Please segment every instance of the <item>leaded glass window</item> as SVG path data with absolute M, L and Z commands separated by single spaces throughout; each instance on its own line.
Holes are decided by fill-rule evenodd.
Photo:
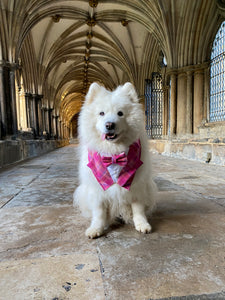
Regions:
M 214 40 L 211 55 L 210 81 L 210 109 L 209 116 L 210 122 L 225 121 L 225 21 L 224 21 L 218 31 Z

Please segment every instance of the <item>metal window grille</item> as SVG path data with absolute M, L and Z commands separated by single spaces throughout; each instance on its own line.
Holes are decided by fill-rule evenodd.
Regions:
M 161 74 L 157 73 L 153 73 L 152 76 L 152 80 L 148 79 L 145 82 L 145 104 L 146 124 L 146 128 L 147 134 L 150 138 L 155 139 L 159 139 L 162 137 L 163 127 L 163 97 L 162 78 Z
M 214 40 L 211 55 L 210 78 L 210 103 L 209 118 L 210 122 L 225 121 L 225 21 L 224 21 L 218 31 Z

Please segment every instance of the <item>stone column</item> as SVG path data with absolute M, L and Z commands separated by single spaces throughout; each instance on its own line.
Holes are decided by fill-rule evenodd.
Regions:
M 7 121 L 6 104 L 5 92 L 4 85 L 4 72 L 3 68 L 4 62 L 3 62 L 1 63 L 0 64 L 0 123 L 0 139 L 4 138 L 6 135 Z
M 49 133 L 49 134 L 50 139 L 53 135 L 52 128 L 53 130 L 52 121 L 52 113 L 53 109 L 51 108 L 49 108 L 48 111 L 48 121 L 49 125 L 48 123 Z
M 62 120 L 61 125 L 62 140 L 63 139 L 65 138 L 64 126 L 64 122 Z
M 22 131 L 27 131 L 27 112 L 26 107 L 25 94 L 22 88 L 21 88 L 18 94 L 18 102 L 19 112 L 18 116 L 20 127 L 21 130 L 22 128 Z
M 31 111 L 30 98 L 31 94 L 27 93 L 25 93 L 25 99 L 26 111 L 27 127 L 29 129 L 31 129 Z
M 177 93 L 177 134 L 185 134 L 186 132 L 186 111 L 187 91 L 187 78 L 186 73 L 182 73 L 178 74 Z
M 58 139 L 58 116 L 56 115 L 51 116 L 53 117 L 53 127 L 54 131 L 53 129 L 54 133 L 54 138 L 57 139 Z
M 194 74 L 194 95 L 193 112 L 194 110 L 193 117 L 193 128 L 194 134 L 197 134 L 199 131 L 198 127 L 201 125 L 203 118 L 203 107 L 204 87 L 204 73 L 202 69 L 200 70 L 196 70 Z
M 35 135 L 36 138 L 40 137 L 41 133 L 42 122 L 41 107 L 41 100 L 43 96 L 42 95 L 34 94 L 32 96 L 33 100 L 32 98 L 33 117 L 33 124 Z
M 206 67 L 204 71 L 204 95 L 203 112 L 203 118 L 207 123 L 209 116 L 209 109 L 210 101 L 209 97 L 210 93 L 209 91 L 210 87 L 209 88 L 210 68 L 208 67 Z
M 30 123 L 30 128 L 31 128 L 34 135 L 35 137 L 36 133 L 36 114 L 35 109 L 36 111 L 35 106 L 35 99 L 33 94 L 29 94 L 28 105 L 29 105 L 29 109 Z
M 64 135 L 66 139 L 67 137 L 67 127 L 65 123 L 64 125 Z
M 59 116 L 57 115 L 55 116 L 56 128 L 56 137 L 58 140 L 59 136 Z
M 47 107 L 44 109 L 45 121 L 45 128 L 48 139 L 49 137 L 49 110 Z
M 72 133 L 72 123 L 70 123 L 69 131 L 70 133 L 69 138 L 73 138 Z
M 44 107 L 43 109 L 42 107 L 43 115 L 42 117 L 43 121 L 43 125 L 44 131 L 43 129 L 44 136 L 48 139 L 50 139 L 52 135 L 52 131 L 51 116 L 51 109 L 46 107 Z
M 176 134 L 176 113 L 177 115 L 176 105 L 177 87 L 177 80 L 175 72 L 170 75 L 170 121 L 169 119 L 170 125 L 170 136 Z
M 10 83 L 9 87 L 10 91 L 10 100 L 9 98 L 12 114 L 12 133 L 13 135 L 17 135 L 18 131 L 17 120 L 17 116 L 16 101 L 16 97 L 15 80 L 15 71 L 17 67 L 17 65 L 13 63 L 9 65 L 9 75 Z
M 38 125 L 39 129 L 38 134 L 39 138 L 42 134 L 43 130 L 43 122 L 41 109 L 42 107 L 42 101 L 43 95 L 37 95 L 37 107 L 38 121 Z
M 66 129 L 66 131 L 67 135 L 66 133 L 67 140 L 70 136 L 70 129 L 67 124 Z
M 168 134 L 168 88 L 169 90 L 168 86 L 165 86 L 163 90 L 163 134 L 164 136 Z
M 54 138 L 55 138 L 56 132 L 55 119 L 55 115 L 52 115 L 52 133 Z
M 0 99 L 1 121 L 1 136 L 2 138 L 13 135 L 16 136 L 18 131 L 17 124 L 17 115 L 16 102 L 15 79 L 15 71 L 17 67 L 17 64 L 8 62 L 2 61 L 0 65 Z
M 46 107 L 42 106 L 41 108 L 42 120 L 42 135 L 45 139 L 47 137 L 47 133 L 46 122 Z
M 59 134 L 59 138 L 62 139 L 62 129 L 61 131 L 62 125 L 61 124 L 62 122 L 59 118 L 58 121 L 58 126 Z
M 18 86 L 17 88 L 16 97 L 16 101 L 17 113 L 17 117 L 18 125 L 17 123 L 18 129 L 18 130 L 22 130 L 21 118 L 19 117 L 22 115 L 21 102 L 21 86 Z
M 192 134 L 193 132 L 193 82 L 192 71 L 187 71 L 187 108 L 186 106 L 187 111 L 186 120 L 187 128 L 187 132 L 188 134 Z
M 67 128 L 65 122 L 64 124 L 64 137 L 66 140 L 67 136 Z
M 33 97 L 32 101 L 33 115 L 34 123 L 33 121 L 33 126 L 35 137 L 38 137 L 39 135 L 39 130 L 38 113 L 38 96 L 37 94 L 33 94 L 32 97 Z

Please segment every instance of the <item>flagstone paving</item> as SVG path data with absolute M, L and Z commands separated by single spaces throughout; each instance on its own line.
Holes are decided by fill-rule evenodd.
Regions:
M 225 167 L 178 159 L 152 154 L 153 175 L 158 187 L 156 212 L 149 219 L 153 227 L 153 233 L 145 235 L 136 232 L 132 225 L 125 225 L 118 222 L 111 226 L 105 235 L 95 240 L 86 239 L 84 233 L 89 221 L 81 216 L 80 212 L 72 206 L 72 194 L 78 183 L 77 172 L 77 144 L 55 150 L 40 157 L 0 170 L 0 300 L 61 299 L 105 299 L 110 300 L 125 299 L 225 299 Z

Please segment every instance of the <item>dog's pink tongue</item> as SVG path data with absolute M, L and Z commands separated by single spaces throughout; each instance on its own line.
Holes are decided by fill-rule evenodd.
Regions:
M 103 133 L 101 137 L 102 140 L 105 140 L 106 136 L 107 135 Z

